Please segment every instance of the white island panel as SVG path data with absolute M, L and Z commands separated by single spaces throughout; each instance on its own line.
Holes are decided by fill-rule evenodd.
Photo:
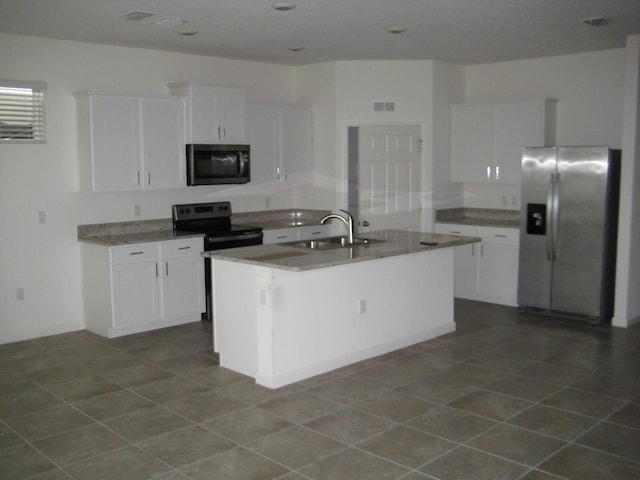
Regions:
M 220 355 L 220 365 L 255 378 L 257 383 L 274 389 L 361 360 L 385 353 L 454 331 L 453 310 L 453 247 L 432 250 L 306 271 L 297 272 L 212 258 L 214 281 L 214 348 Z

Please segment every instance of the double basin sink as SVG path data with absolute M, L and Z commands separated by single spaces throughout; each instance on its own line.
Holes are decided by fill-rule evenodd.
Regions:
M 371 244 L 384 242 L 384 240 L 371 239 L 356 237 L 351 244 L 346 236 L 337 236 L 335 237 L 329 237 L 320 239 L 316 239 L 294 242 L 289 243 L 289 245 L 299 248 L 304 248 L 322 250 L 347 247 L 365 247 Z

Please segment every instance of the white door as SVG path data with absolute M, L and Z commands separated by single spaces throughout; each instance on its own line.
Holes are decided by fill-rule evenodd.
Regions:
M 421 127 L 416 125 L 365 125 L 359 127 L 358 144 L 358 208 L 356 219 L 358 231 L 390 229 L 420 230 L 421 142 Z

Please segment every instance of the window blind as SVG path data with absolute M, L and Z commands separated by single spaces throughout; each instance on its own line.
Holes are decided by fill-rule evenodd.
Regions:
M 9 143 L 46 143 L 44 92 L 46 87 L 46 82 L 39 82 L 8 80 L 0 80 L 0 142 Z

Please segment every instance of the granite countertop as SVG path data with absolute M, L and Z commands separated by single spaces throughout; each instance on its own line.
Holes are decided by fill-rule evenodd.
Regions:
M 520 210 L 514 210 L 486 209 L 472 208 L 454 208 L 450 209 L 436 210 L 436 223 L 442 223 L 464 225 L 510 228 L 518 229 L 520 226 Z
M 123 222 L 77 225 L 77 237 L 79 241 L 97 244 L 109 247 L 113 246 L 155 242 L 193 237 L 204 237 L 204 233 L 181 231 L 174 231 L 172 218 Z M 327 210 L 301 209 L 283 209 L 275 210 L 234 213 L 232 217 L 232 223 L 236 225 L 246 225 L 262 227 L 264 229 L 270 229 L 289 228 L 310 225 L 318 225 L 323 217 L 331 212 Z
M 159 230 L 155 231 L 105 235 L 78 237 L 79 241 L 101 245 L 109 247 L 133 244 L 148 243 L 179 239 L 204 237 L 203 233 L 181 231 L 167 230 Z
M 390 230 L 383 230 L 366 233 L 357 237 L 380 241 L 352 247 L 338 247 L 321 250 L 295 246 L 296 242 L 245 247 L 205 252 L 201 255 L 208 258 L 220 259 L 266 267 L 292 271 L 305 271 L 395 256 L 439 249 L 480 242 L 480 238 L 475 237 L 453 236 L 410 231 Z M 428 241 L 429 245 L 419 243 Z

